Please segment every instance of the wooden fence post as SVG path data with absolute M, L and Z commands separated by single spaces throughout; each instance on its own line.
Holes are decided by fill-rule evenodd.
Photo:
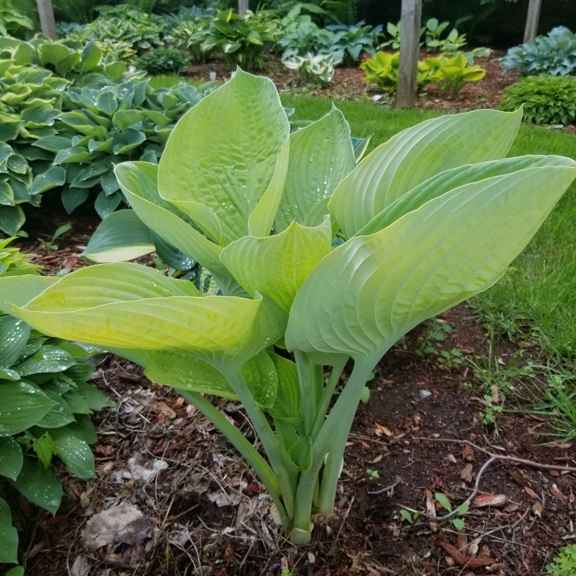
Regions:
M 526 24 L 524 36 L 524 43 L 532 43 L 535 39 L 537 35 L 541 4 L 541 0 L 530 0 L 529 4 Z
M 398 94 L 397 103 L 398 107 L 413 107 L 416 101 L 418 88 L 417 83 L 417 77 L 419 53 L 419 45 L 422 5 L 422 0 L 402 0 L 401 29 L 400 61 Z
M 37 4 L 42 33 L 46 36 L 54 40 L 57 40 L 57 34 L 52 2 L 51 0 L 37 0 Z
M 240 15 L 244 15 L 249 9 L 249 0 L 238 0 L 238 11 Z

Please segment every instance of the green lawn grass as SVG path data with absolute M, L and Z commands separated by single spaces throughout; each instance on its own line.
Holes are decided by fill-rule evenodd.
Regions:
M 472 303 L 480 314 L 482 319 L 497 332 L 504 332 L 513 337 L 528 330 L 547 353 L 572 359 L 576 358 L 576 184 L 573 184 L 526 250 L 520 255 L 500 282 L 492 288 L 473 299 Z M 350 123 L 352 135 L 360 137 L 372 136 L 369 151 L 384 142 L 394 134 L 417 123 L 439 115 L 439 112 L 416 110 L 392 110 L 381 108 L 369 101 L 335 103 Z M 523 125 L 510 155 L 537 154 L 554 154 L 568 156 L 576 160 L 576 137 L 572 134 Z M 330 110 L 332 103 L 325 99 L 287 94 L 282 94 L 283 105 L 297 109 L 292 119 L 317 119 Z

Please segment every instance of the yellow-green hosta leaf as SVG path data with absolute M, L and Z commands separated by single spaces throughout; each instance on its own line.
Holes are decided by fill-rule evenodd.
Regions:
M 290 140 L 287 140 L 278 157 L 274 174 L 266 192 L 248 219 L 248 227 L 250 236 L 262 237 L 269 236 L 283 195 L 289 163 L 290 153 Z
M 285 230 L 293 221 L 308 225 L 308 215 L 319 202 L 330 196 L 340 181 L 355 168 L 356 164 L 349 126 L 341 112 L 334 107 L 332 111 L 319 120 L 290 135 L 290 159 L 284 192 L 275 223 L 276 231 Z M 325 206 L 322 217 L 329 213 Z
M 426 121 L 397 134 L 370 154 L 338 185 L 329 203 L 329 209 L 339 224 L 344 236 L 348 238 L 354 235 L 379 213 L 398 198 L 427 179 L 443 171 L 459 166 L 503 158 L 508 153 L 519 129 L 522 115 L 521 110 L 511 113 L 489 110 L 479 110 L 471 112 L 445 116 Z
M 375 362 L 399 338 L 418 323 L 449 308 L 492 285 L 530 240 L 576 175 L 576 162 L 570 167 L 542 167 L 525 169 L 513 174 L 495 177 L 460 187 L 432 200 L 375 234 L 353 238 L 335 250 L 321 262 L 305 282 L 293 303 L 285 341 L 289 349 L 306 351 L 316 363 L 327 363 L 334 354 L 345 353 L 357 360 L 368 358 Z
M 327 217 L 322 225 L 315 228 L 308 228 L 294 222 L 280 234 L 263 238 L 248 236 L 232 243 L 223 250 L 221 259 L 241 285 L 252 295 L 256 292 L 269 296 L 288 313 L 294 297 L 306 278 L 319 262 L 330 252 L 332 239 L 331 218 Z
M 210 270 L 225 295 L 241 294 L 242 290 L 221 262 L 219 258 L 222 248 L 208 239 L 190 224 L 187 217 L 180 211 L 160 197 L 158 191 L 158 165 L 142 162 L 126 162 L 116 166 L 115 173 L 122 189 L 134 210 L 143 223 L 185 254 L 199 262 L 203 266 Z
M 24 276 L 0 278 L 0 311 L 11 314 L 13 308 L 7 303 L 23 306 L 40 294 L 49 287 L 58 282 L 60 278 L 29 275 Z
M 174 388 L 218 396 L 238 401 L 238 397 L 233 388 L 219 370 L 208 362 L 193 355 L 175 351 L 155 352 L 145 371 L 146 376 L 156 383 L 170 386 Z M 278 377 L 274 364 L 265 351 L 261 352 L 246 363 L 242 369 L 242 374 L 255 400 L 263 407 L 271 407 L 276 399 L 278 384 Z
M 569 167 L 573 165 L 573 161 L 567 158 L 558 156 L 522 156 L 465 166 L 445 171 L 427 180 L 400 197 L 376 216 L 363 228 L 356 235 L 366 235 L 374 233 L 384 228 L 405 214 L 418 208 L 425 203 L 432 199 L 440 196 L 454 188 L 493 177 L 512 173 L 519 170 L 544 166 L 562 166 Z
M 289 136 L 289 124 L 273 83 L 267 79 L 253 76 L 239 70 L 234 78 L 191 109 L 179 122 L 171 134 L 160 163 L 159 176 L 159 188 L 161 196 L 194 218 L 194 203 L 199 203 L 212 211 L 220 221 L 225 244 L 248 234 L 248 219 L 268 188 L 276 167 L 277 158 Z
M 296 364 L 292 361 L 273 353 L 269 353 L 275 365 L 278 375 L 279 382 L 276 400 L 271 413 L 274 417 L 294 422 L 299 421 L 302 417 L 300 404 L 301 396 Z
M 191 282 L 169 278 L 157 270 L 133 263 L 113 263 L 93 266 L 81 269 L 65 276 L 27 304 L 26 308 L 37 312 L 46 311 L 56 313 L 92 308 L 108 304 L 144 301 L 148 299 L 165 298 L 173 296 L 186 296 L 201 297 L 202 293 Z M 23 277 L 21 285 L 25 285 L 27 278 Z

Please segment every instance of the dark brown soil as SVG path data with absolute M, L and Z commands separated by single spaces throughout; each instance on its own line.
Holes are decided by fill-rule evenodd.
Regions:
M 421 515 L 411 526 L 400 514 L 403 507 L 438 517 L 446 513 L 434 499 L 435 492 L 445 494 L 455 507 L 468 498 L 480 469 L 489 457 L 481 452 L 446 440 L 468 440 L 493 453 L 527 459 L 551 465 L 575 466 L 576 452 L 571 444 L 542 445 L 545 418 L 507 413 L 495 414 L 495 424 L 484 424 L 486 391 L 501 396 L 493 405 L 515 408 L 516 399 L 504 397 L 511 382 L 501 382 L 502 389 L 488 389 L 467 362 L 450 367 L 439 362 L 441 350 L 459 349 L 464 358 L 486 357 L 486 335 L 465 303 L 407 335 L 381 362 L 370 385 L 371 397 L 359 410 L 350 439 L 336 502 L 336 515 L 330 525 L 317 528 L 312 546 L 295 550 L 281 535 L 270 514 L 270 502 L 261 485 L 214 428 L 175 392 L 150 383 L 136 367 L 114 356 L 101 356 L 94 383 L 118 403 L 95 416 L 100 440 L 94 449 L 98 476 L 94 481 L 79 480 L 60 470 L 65 492 L 63 505 L 55 518 L 19 500 L 16 512 L 27 576 L 179 576 L 201 574 L 215 576 L 280 576 L 282 568 L 301 576 L 389 575 L 426 576 L 499 574 L 525 576 L 539 574 L 558 548 L 574 539 L 576 477 L 571 473 L 543 470 L 506 461 L 493 462 L 480 477 L 480 495 L 501 498 L 495 507 L 472 507 L 463 517 L 465 528 L 459 531 L 451 524 Z M 132 504 L 144 515 L 135 537 L 88 551 L 81 536 L 90 518 L 121 503 Z M 51 252 L 32 240 L 24 245 L 50 273 L 83 265 L 79 255 L 93 229 L 94 220 L 82 215 L 59 241 L 61 251 Z M 215 399 L 216 403 L 251 440 L 255 437 L 242 412 L 232 402 Z M 496 346 L 498 360 L 504 367 L 519 349 L 504 341 Z M 439 343 L 429 336 L 444 324 L 453 327 Z M 44 219 L 38 233 L 52 233 L 55 224 Z M 160 469 L 146 481 L 138 477 L 143 468 L 151 470 Z

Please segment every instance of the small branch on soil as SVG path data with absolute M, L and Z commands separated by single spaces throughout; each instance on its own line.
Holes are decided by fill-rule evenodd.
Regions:
M 525 459 L 505 455 L 495 454 L 469 441 L 465 440 L 421 437 L 414 437 L 414 440 L 418 440 L 438 442 L 442 442 L 462 444 L 466 444 L 477 450 L 497 459 L 519 463 L 531 467 L 547 470 L 553 470 L 569 472 L 576 472 L 576 467 L 563 466 L 544 464 Z
M 464 503 L 447 515 L 434 517 L 425 513 L 414 510 L 404 507 L 405 509 L 435 521 L 443 521 L 448 520 L 458 515 L 461 506 L 469 506 L 478 493 L 482 476 L 491 464 L 498 460 L 510 461 L 536 468 L 547 470 L 554 470 L 570 472 L 576 472 L 576 467 L 562 466 L 543 464 L 520 458 L 493 453 L 466 440 L 419 437 L 414 437 L 415 440 L 466 444 L 477 450 L 491 456 L 480 469 L 477 475 L 473 491 Z
M 372 495 L 378 495 L 389 491 L 394 488 L 399 484 L 402 482 L 398 481 L 384 488 L 380 489 L 376 491 L 367 491 L 367 494 Z

